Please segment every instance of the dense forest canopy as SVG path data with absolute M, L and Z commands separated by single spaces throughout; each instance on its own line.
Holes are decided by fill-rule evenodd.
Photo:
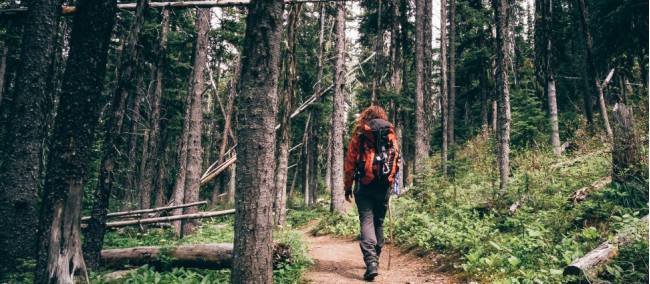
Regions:
M 320 269 L 318 256 L 310 255 L 311 232 L 351 237 L 357 235 L 356 211 L 344 199 L 344 161 L 359 113 L 371 105 L 383 106 L 396 133 L 400 155 L 398 183 L 402 193 L 391 205 L 390 244 L 436 256 L 437 269 L 446 282 L 563 283 L 577 280 L 640 283 L 648 282 L 648 30 L 648 1 L 640 0 L 273 0 L 205 0 L 180 2 L 91 0 L 0 1 L 0 216 L 0 283 L 69 283 L 87 280 L 94 283 L 150 283 L 156 278 L 165 283 L 300 283 L 315 279 L 307 272 Z M 136 269 L 113 280 L 109 273 L 126 265 Z M 148 259 L 135 256 L 139 246 L 147 246 Z M 381 281 L 392 284 L 389 271 Z

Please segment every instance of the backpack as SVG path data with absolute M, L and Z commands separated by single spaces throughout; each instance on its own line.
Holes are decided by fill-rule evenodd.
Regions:
M 359 153 L 359 159 L 357 162 L 357 173 L 356 177 L 358 182 L 363 176 L 372 176 L 373 178 L 368 182 L 364 182 L 364 185 L 374 181 L 379 181 L 388 184 L 388 178 L 392 173 L 396 155 L 395 146 L 389 138 L 389 134 L 393 131 L 393 127 L 388 121 L 381 119 L 372 119 L 366 125 L 371 129 L 370 133 L 360 133 Z M 365 169 L 372 168 L 372 173 L 366 173 Z M 368 135 L 372 135 L 372 137 L 365 137 Z

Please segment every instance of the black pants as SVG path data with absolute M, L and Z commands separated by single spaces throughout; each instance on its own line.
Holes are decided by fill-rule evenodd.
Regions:
M 361 237 L 360 246 L 363 256 L 365 264 L 367 265 L 374 261 L 378 261 L 384 243 L 383 226 L 384 220 L 388 207 L 388 196 L 389 185 L 385 182 L 372 182 L 367 185 L 362 185 L 360 189 L 355 194 L 355 200 L 359 213 Z

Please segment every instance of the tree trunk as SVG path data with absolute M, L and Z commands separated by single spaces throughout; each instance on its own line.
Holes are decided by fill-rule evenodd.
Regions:
M 414 134 L 415 148 L 415 172 L 419 174 L 425 170 L 424 162 L 428 154 L 428 146 L 425 139 L 426 131 L 425 111 L 424 107 L 425 83 L 425 64 L 424 51 L 425 47 L 424 38 L 424 25 L 423 21 L 416 21 L 416 38 L 415 43 L 416 55 L 415 53 L 416 69 L 415 110 L 415 130 Z M 416 0 L 416 19 L 423 19 L 425 11 L 425 0 Z
M 30 10 L 25 16 L 20 59 L 18 63 L 12 104 L 7 121 L 5 142 L 2 146 L 4 155 L 0 171 L 0 213 L 2 217 L 0 223 L 0 253 L 3 257 L 0 261 L 0 267 L 13 267 L 16 258 L 30 258 L 35 256 L 36 233 L 34 229 L 38 226 L 37 211 L 39 179 L 41 172 L 43 153 L 43 142 L 46 137 L 46 103 L 51 94 L 48 82 L 52 60 L 55 36 L 58 29 L 60 2 L 56 0 L 27 1 Z
M 208 44 L 208 34 L 210 26 L 210 9 L 197 9 L 197 16 L 196 23 L 197 37 L 195 45 L 194 58 L 194 62 L 191 82 L 189 86 L 188 94 L 194 97 L 190 106 L 190 122 L 187 149 L 187 170 L 184 199 L 184 203 L 189 203 L 198 201 L 199 197 L 199 190 L 201 182 L 201 174 L 202 152 L 201 142 L 202 118 L 202 98 L 205 88 L 205 83 L 204 72 L 206 67 Z M 182 235 L 185 236 L 193 232 L 196 223 L 193 221 L 183 221 L 182 226 Z M 194 207 L 183 208 L 183 214 L 192 214 L 198 212 L 198 208 Z
M 580 19 L 585 45 L 585 60 L 586 76 L 589 81 L 587 92 L 590 93 L 584 97 L 590 96 L 597 91 L 599 96 L 599 102 L 600 110 L 608 140 L 611 141 L 613 136 L 608 117 L 607 108 L 605 102 L 603 93 L 600 88 L 596 75 L 596 68 L 593 57 L 593 39 L 589 25 L 589 12 L 585 0 L 578 0 L 578 6 L 580 13 Z
M 323 76 L 324 68 L 324 52 L 325 54 L 324 39 L 325 27 L 326 23 L 325 20 L 327 15 L 325 10 L 326 6 L 322 4 L 320 5 L 319 20 L 320 18 L 319 30 L 319 35 L 318 58 L 318 66 L 316 82 L 314 90 L 314 93 L 317 94 L 321 93 Z M 327 142 L 326 151 L 327 152 L 325 164 L 325 175 L 324 179 L 326 191 L 331 191 L 331 140 L 326 138 Z M 329 39 L 331 39 L 331 32 L 330 35 Z M 328 129 L 332 129 L 329 126 Z M 326 135 L 330 133 L 324 134 Z
M 5 82 L 8 53 L 9 51 L 9 46 L 6 41 L 3 43 L 2 54 L 0 60 L 0 106 L 2 103 L 3 96 L 5 89 Z
M 296 32 L 295 32 L 300 15 L 301 5 L 295 5 L 290 8 L 287 23 L 287 47 L 285 61 L 286 72 L 283 92 L 281 101 L 282 105 L 280 120 L 279 139 L 277 149 L 277 160 L 275 180 L 275 215 L 276 217 L 275 224 L 281 227 L 285 225 L 286 205 L 286 193 L 289 153 L 289 145 L 291 141 L 291 126 L 289 117 L 292 109 L 292 103 L 294 95 L 294 86 L 296 79 L 296 67 L 295 48 Z
M 624 183 L 634 179 L 643 180 L 642 175 L 641 155 L 638 138 L 635 132 L 635 126 L 632 108 L 622 103 L 617 103 L 614 108 L 614 137 L 612 151 L 612 180 L 620 183 Z
M 121 132 L 128 94 L 135 89 L 133 79 L 141 71 L 139 67 L 141 54 L 138 43 L 144 22 L 144 13 L 148 4 L 148 0 L 138 0 L 139 8 L 136 12 L 136 17 L 131 27 L 127 38 L 125 51 L 120 59 L 120 72 L 117 87 L 114 91 L 113 95 L 103 143 L 98 184 L 94 194 L 94 202 L 90 220 L 85 234 L 84 245 L 84 252 L 86 261 L 90 267 L 96 267 L 99 262 L 101 247 L 102 249 L 105 230 L 106 216 L 110 197 L 113 186 L 114 171 L 117 167 L 118 148 L 121 143 Z
M 312 113 L 310 112 L 307 117 L 305 124 L 304 133 L 303 137 L 302 156 L 303 166 L 301 174 L 302 174 L 303 194 L 304 206 L 310 206 L 310 192 L 309 173 L 312 165 L 311 161 L 312 157 L 311 158 L 310 151 L 309 142 L 312 138 L 310 133 L 311 129 L 310 125 L 312 124 Z
M 112 249 L 102 250 L 102 263 L 104 267 L 119 269 L 126 265 L 131 266 L 139 266 L 144 265 L 155 266 L 170 265 L 174 267 L 186 267 L 212 269 L 217 269 L 230 268 L 232 265 L 232 259 L 233 245 L 228 243 L 221 244 L 206 244 L 182 245 L 170 248 L 152 246 Z
M 163 9 L 159 43 L 157 53 L 157 61 L 155 65 L 155 73 L 154 92 L 151 98 L 151 112 L 149 116 L 149 122 L 150 128 L 148 132 L 149 140 L 145 145 L 148 155 L 143 152 L 142 158 L 143 162 L 140 169 L 140 175 L 138 188 L 141 193 L 141 204 L 145 203 L 151 195 L 155 170 L 163 168 L 157 157 L 159 157 L 159 145 L 161 141 L 160 134 L 160 123 L 161 102 L 163 90 L 163 80 L 167 50 L 168 34 L 170 29 L 169 18 L 169 9 Z M 158 195 L 164 190 L 158 186 L 156 197 L 156 206 L 160 205 L 158 197 L 163 195 Z M 162 152 L 166 153 L 166 150 Z
M 448 105 L 448 125 L 447 129 L 448 133 L 448 146 L 451 151 L 451 158 L 453 161 L 455 142 L 455 136 L 454 132 L 455 128 L 456 93 L 456 0 L 450 0 L 449 25 L 449 71 L 449 85 L 448 92 L 449 90 Z
M 343 166 L 344 150 L 343 139 L 346 121 L 345 108 L 345 88 L 346 80 L 345 76 L 346 46 L 345 32 L 346 28 L 346 10 L 345 3 L 337 2 L 336 5 L 337 9 L 336 20 L 336 47 L 335 84 L 335 90 L 333 100 L 332 125 L 331 136 L 331 183 L 331 202 L 330 211 L 340 213 L 344 213 L 347 209 L 344 203 L 344 193 Z
M 96 2 L 92 1 L 80 1 L 80 12 L 75 15 L 67 66 L 62 82 L 62 93 L 59 106 L 61 110 L 56 117 L 48 164 L 49 169 L 46 175 L 43 193 L 43 203 L 41 207 L 37 265 L 34 283 L 73 283 L 76 273 L 85 274 L 87 279 L 86 269 L 81 249 L 80 229 L 81 209 L 84 185 L 91 159 L 95 131 L 100 114 L 100 105 L 96 102 L 101 101 L 102 91 L 110 39 L 115 18 L 115 2 L 107 1 Z
M 508 14 L 509 4 L 508 0 L 495 0 L 495 4 L 497 60 L 496 88 L 497 96 L 497 115 L 498 133 L 497 137 L 498 153 L 497 157 L 500 176 L 499 190 L 501 195 L 507 192 L 509 177 L 510 128 L 511 116 L 510 105 L 509 82 L 509 59 L 509 31 Z
M 382 13 L 382 0 L 377 0 L 376 21 L 375 47 L 374 50 L 375 54 L 374 59 L 374 64 L 372 80 L 371 95 L 370 103 L 373 105 L 379 104 L 378 103 L 377 99 L 380 86 L 380 81 L 383 73 L 380 67 L 381 62 L 383 58 L 383 31 L 381 23 Z
M 432 137 L 431 135 L 434 123 L 435 115 L 435 101 L 433 95 L 433 49 L 432 42 L 433 38 L 432 29 L 433 22 L 432 21 L 433 16 L 432 1 L 426 0 L 424 8 L 424 29 L 423 33 L 424 45 L 424 96 L 423 100 L 424 108 L 424 119 L 425 123 L 424 141 L 427 151 L 427 157 L 429 157 L 429 153 Z
M 448 167 L 447 163 L 448 159 L 448 145 L 449 141 L 448 136 L 448 121 L 449 105 L 447 73 L 448 66 L 447 63 L 447 46 L 448 42 L 447 33 L 447 0 L 441 0 L 440 25 L 440 81 L 441 103 L 442 143 L 441 148 L 441 160 L 443 177 L 448 175 Z
M 140 208 L 150 208 L 150 199 L 140 198 L 140 192 L 134 188 L 138 181 L 136 180 L 137 171 L 136 164 L 137 149 L 140 132 L 141 115 L 140 111 L 142 102 L 145 96 L 144 85 L 144 68 L 139 67 L 139 72 L 137 74 L 137 80 L 133 94 L 129 96 L 129 100 L 127 110 L 125 114 L 127 118 L 130 117 L 130 128 L 128 135 L 129 136 L 127 161 L 126 170 L 126 189 L 128 198 L 128 202 L 134 206 L 139 203 Z M 145 62 L 140 62 L 137 64 L 142 64 Z M 128 114 L 130 111 L 130 116 Z
M 237 149 L 237 157 L 239 161 L 235 208 L 236 208 L 232 275 L 231 282 L 236 283 L 272 283 L 272 232 L 273 228 L 272 211 L 275 165 L 275 132 L 277 105 L 278 68 L 281 36 L 282 32 L 283 0 L 255 1 L 249 7 L 246 22 L 246 33 L 242 50 L 239 103 L 248 109 L 238 112 L 237 136 L 239 143 Z

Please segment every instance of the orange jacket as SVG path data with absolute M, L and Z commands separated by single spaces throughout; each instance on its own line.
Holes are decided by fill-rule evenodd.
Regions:
M 348 147 L 347 156 L 344 164 L 345 182 L 344 190 L 348 191 L 351 190 L 354 179 L 356 163 L 359 159 L 360 153 L 359 153 L 361 140 L 360 135 L 364 134 L 365 138 L 364 153 L 364 175 L 361 179 L 361 184 L 365 185 L 371 182 L 374 178 L 372 167 L 373 160 L 375 153 L 374 144 L 374 137 L 371 128 L 365 123 L 358 132 L 353 134 L 350 140 Z M 388 177 L 389 184 L 392 185 L 396 174 L 398 170 L 399 152 L 397 138 L 392 125 L 389 126 L 388 137 L 389 143 L 392 143 L 395 153 L 391 171 Z

